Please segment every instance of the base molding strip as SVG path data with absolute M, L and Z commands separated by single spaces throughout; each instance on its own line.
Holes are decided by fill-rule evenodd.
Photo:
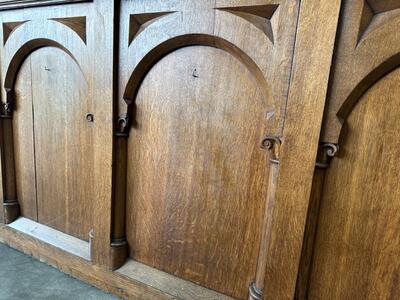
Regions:
M 191 299 L 195 300 L 216 299 L 227 300 L 232 298 L 194 284 L 136 262 L 130 261 L 122 268 L 113 272 L 92 264 L 88 261 L 59 248 L 51 245 L 27 233 L 25 233 L 17 229 L 22 224 L 15 224 L 11 226 L 0 224 L 0 242 L 5 244 L 54 267 L 69 275 L 115 295 L 123 299 L 141 299 L 145 300 L 164 299 Z M 33 222 L 24 218 L 23 222 Z M 142 270 L 147 271 L 143 276 Z M 142 274 L 138 274 L 139 270 Z

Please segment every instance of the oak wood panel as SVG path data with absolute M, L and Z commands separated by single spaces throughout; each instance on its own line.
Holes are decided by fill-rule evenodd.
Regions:
M 341 141 L 342 149 L 340 157 L 335 159 L 327 174 L 321 206 L 315 249 L 315 253 L 309 292 L 309 299 L 398 299 L 400 295 L 400 264 L 398 258 L 400 254 L 400 241 L 398 233 L 400 229 L 400 207 L 399 203 L 400 191 L 398 180 L 400 168 L 397 162 L 400 153 L 398 135 L 400 124 L 398 120 L 399 111 L 400 69 L 396 69 L 373 86 L 361 99 L 349 117 Z
M 335 58 L 325 114 L 321 137 L 323 142 L 337 143 L 339 138 L 342 126 L 347 117 L 351 112 L 353 107 L 367 89 L 383 76 L 400 65 L 400 33 L 398 29 L 400 25 L 400 2 L 389 0 L 382 1 L 376 0 L 359 0 L 355 1 L 343 1 L 343 6 L 338 34 L 338 40 L 335 52 Z
M 280 136 L 282 132 L 292 57 L 299 1 L 285 1 L 251 0 L 246 1 L 231 0 L 209 1 L 121 1 L 121 11 L 119 77 L 119 105 L 118 116 L 123 120 L 127 117 L 127 133 L 132 125 L 128 143 L 134 143 L 135 138 L 132 134 L 136 127 L 137 100 L 136 96 L 146 73 L 167 54 L 192 45 L 203 45 L 223 50 L 239 61 L 252 73 L 264 95 L 264 123 L 265 129 L 253 146 L 258 148 L 262 138 L 266 135 Z M 247 296 L 247 291 L 250 281 L 254 280 L 257 261 L 251 266 L 242 266 L 243 273 L 219 274 L 215 271 L 210 278 L 225 278 L 217 283 L 206 279 L 207 274 L 213 269 L 212 262 L 204 266 L 205 271 L 201 273 L 200 264 L 195 271 L 200 274 L 185 275 L 191 280 L 198 282 L 208 281 L 208 287 L 212 286 L 231 295 L 235 292 L 243 298 Z M 255 237 L 253 246 L 247 245 L 241 246 L 239 258 L 244 260 L 259 252 L 259 242 Z M 211 96 L 212 91 L 219 88 L 229 90 L 234 88 L 226 85 L 231 81 L 232 72 L 228 70 L 226 83 L 215 83 L 210 89 L 204 92 L 211 99 L 219 96 L 220 91 Z M 183 161 L 174 168 L 169 172 L 161 170 L 156 176 L 168 185 L 177 169 L 182 168 Z M 195 211 L 195 205 L 186 199 L 175 207 L 175 216 L 190 209 Z M 217 235 L 223 220 L 215 222 L 216 229 L 200 234 L 200 238 L 209 234 Z M 183 75 L 176 76 L 176 90 L 184 89 L 187 80 L 178 81 Z M 131 185 L 144 179 L 134 178 L 128 174 L 128 193 Z M 166 81 L 164 77 L 174 71 L 166 70 L 153 84 Z M 152 142 L 155 149 L 164 147 L 164 141 L 160 139 L 156 147 L 157 140 Z M 184 142 L 182 137 L 173 147 L 172 139 L 168 147 L 172 150 Z M 194 66 L 190 73 L 193 78 L 201 78 Z M 182 257 L 189 264 L 198 258 Z M 261 225 L 251 234 L 260 236 Z M 258 179 L 267 182 L 268 165 L 264 177 Z M 184 150 L 188 151 L 196 146 L 184 145 Z M 166 201 L 165 205 L 172 209 L 173 201 Z M 263 210 L 255 222 L 261 222 L 264 212 Z M 189 240 L 197 240 L 195 229 Z M 136 254 L 135 246 L 130 243 L 132 255 Z M 227 248 L 222 248 L 213 256 L 217 257 Z M 200 217 L 206 214 L 198 204 Z M 171 128 L 181 135 L 182 128 Z M 151 226 L 160 226 L 155 218 Z M 138 160 L 133 166 L 133 169 L 143 162 Z M 202 111 L 200 117 L 206 118 L 206 111 Z M 135 209 L 128 196 L 128 205 Z M 175 199 L 183 198 L 186 192 L 179 195 Z M 210 132 L 217 130 L 213 126 L 209 126 Z M 185 139 L 190 143 L 196 136 Z M 132 156 L 130 147 L 128 151 L 128 159 Z M 133 219 L 128 208 L 127 217 Z M 239 235 L 248 228 L 239 229 Z M 226 287 L 220 287 L 232 278 Z M 159 129 L 169 129 L 167 124 Z M 182 175 L 191 170 L 182 170 Z M 209 216 L 218 215 L 218 210 Z M 184 130 L 190 135 L 189 127 Z M 175 196 L 171 193 L 162 197 Z M 182 228 L 181 233 L 190 229 Z M 232 244 L 238 240 L 234 236 Z M 243 218 L 250 213 L 245 211 Z M 200 192 L 195 198 L 202 197 Z M 242 89 L 247 89 L 245 82 Z M 156 187 L 163 184 L 157 182 Z M 210 117 L 210 123 L 215 121 Z M 253 169 L 259 169 L 259 164 Z M 209 181 L 210 189 L 213 183 Z M 225 143 L 225 136 L 221 143 Z M 216 181 L 215 188 L 219 187 Z M 211 247 L 206 245 L 205 250 Z M 237 111 L 234 115 L 242 113 Z M 164 174 L 167 178 L 160 177 Z M 246 253 L 249 248 L 251 253 Z M 237 291 L 232 291 L 233 286 Z M 227 177 L 226 181 L 232 180 Z
M 318 143 L 322 121 L 322 115 L 325 103 L 332 57 L 341 1 L 305 0 L 302 4 L 300 11 L 290 89 L 283 133 L 283 140 L 280 159 L 280 172 L 277 185 L 276 198 L 271 230 L 271 241 L 268 250 L 268 257 L 264 299 L 293 299 L 295 292 L 296 280 L 298 272 L 306 220 L 317 153 Z
M 17 79 L 15 88 L 17 101 L 13 121 L 14 146 L 16 177 L 17 194 L 22 216 L 37 221 L 38 214 L 37 207 L 36 174 L 35 157 L 34 134 L 33 109 L 32 86 L 32 72 L 30 56 L 22 65 Z
M 17 183 L 17 191 L 21 203 L 22 215 L 38 221 L 88 241 L 88 234 L 92 227 L 92 210 L 93 184 L 92 180 L 93 160 L 93 148 L 92 129 L 84 117 L 88 110 L 87 85 L 78 66 L 71 59 L 68 55 L 56 48 L 43 48 L 32 54 L 25 62 L 20 70 L 16 84 L 17 96 L 17 103 L 14 125 Z M 71 84 L 76 82 L 82 84 L 79 88 L 76 83 L 72 89 Z
M 87 46 L 90 50 L 89 53 L 90 65 L 92 70 L 89 82 L 92 82 L 92 102 L 95 119 L 94 134 L 93 139 L 94 149 L 93 158 L 95 162 L 93 169 L 94 184 L 93 197 L 95 204 L 93 207 L 93 229 L 94 237 L 91 244 L 92 248 L 91 258 L 93 262 L 99 265 L 107 267 L 111 266 L 110 259 L 111 229 L 112 195 L 113 141 L 114 127 L 114 115 L 115 97 L 117 94 L 116 86 L 118 78 L 115 72 L 116 68 L 113 64 L 118 57 L 117 52 L 118 46 L 115 38 L 116 34 L 114 28 L 115 24 L 119 23 L 118 16 L 119 1 L 104 1 L 94 0 L 93 5 L 88 4 L 87 31 Z
M 92 208 L 95 200 L 93 196 L 93 136 L 92 129 L 95 123 L 86 121 L 86 114 L 92 111 L 88 99 L 88 85 L 79 67 L 66 53 L 59 49 L 50 47 L 46 47 L 31 54 L 32 68 L 32 87 L 34 114 L 35 155 L 36 163 L 38 214 L 38 221 L 42 223 L 88 241 L 90 231 L 92 227 Z
M 155 65 L 143 81 L 136 100 L 135 126 L 130 135 L 128 150 L 128 181 L 127 234 L 133 258 L 166 271 L 236 297 L 246 298 L 247 289 L 254 276 L 259 245 L 262 214 L 267 191 L 268 173 L 267 153 L 260 148 L 260 142 L 266 130 L 265 113 L 266 100 L 257 82 L 248 69 L 229 53 L 211 47 L 198 46 L 182 48 L 168 55 Z
M 72 191 L 69 196 L 85 196 L 92 193 L 91 198 L 80 199 L 76 201 L 81 208 L 75 208 L 77 213 L 70 214 L 71 218 L 83 214 L 82 209 L 90 210 L 87 215 L 94 214 L 92 225 L 93 231 L 91 254 L 93 262 L 105 266 L 109 265 L 111 217 L 112 146 L 113 128 L 113 90 L 116 77 L 113 73 L 114 43 L 114 1 L 93 0 L 95 1 L 62 1 L 67 5 L 51 6 L 45 6 L 3 11 L 0 16 L 3 27 L 7 29 L 7 34 L 2 36 L 2 48 L 0 52 L 2 64 L 2 85 L 9 89 L 14 89 L 14 79 L 18 79 L 19 66 L 25 61 L 31 52 L 43 47 L 55 47 L 65 52 L 69 58 L 69 67 L 64 68 L 68 71 L 72 64 L 76 64 L 83 74 L 74 77 L 68 88 L 74 90 L 76 77 L 78 90 L 83 83 L 87 82 L 86 101 L 92 106 L 90 111 L 83 111 L 79 117 L 85 118 L 85 114 L 89 112 L 93 114 L 95 122 L 92 127 L 92 139 L 88 138 L 84 143 L 92 143 L 93 149 L 87 161 L 97 161 L 85 173 L 80 172 L 79 176 L 85 175 L 84 181 L 91 183 L 94 187 L 87 191 L 80 191 L 76 178 L 71 180 L 77 184 L 71 184 L 69 188 L 79 188 L 76 192 Z M 80 232 L 76 232 L 75 228 L 71 228 L 71 233 L 79 235 L 86 240 L 88 236 L 87 228 L 82 228 Z M 80 92 L 68 90 L 66 94 L 78 99 L 84 95 L 74 95 Z M 75 144 L 71 144 L 72 150 L 69 154 L 76 154 L 80 151 Z M 41 86 L 37 96 L 42 97 L 47 91 Z M 60 59 L 62 66 L 67 58 L 62 54 Z M 84 138 L 85 132 L 77 133 L 77 138 Z M 97 204 L 88 208 L 92 198 Z M 5 101 L 5 90 L 2 88 L 2 100 Z M 74 159 L 76 166 L 79 160 L 77 155 Z M 44 1 L 35 1 L 35 4 L 44 4 Z M 53 125 L 51 121 L 48 128 L 50 132 Z M 80 222 L 71 221 L 76 227 Z M 46 88 L 52 81 L 46 80 Z M 41 124 L 45 126 L 45 120 L 40 120 Z M 62 193 L 61 198 L 69 197 Z M 57 58 L 52 58 L 53 64 Z M 50 167 L 50 162 L 45 163 Z M 60 120 L 54 120 L 55 124 Z M 59 216 L 59 212 L 53 211 Z M 66 90 L 62 87 L 60 91 Z M 71 134 L 68 139 L 72 139 Z M 85 167 L 85 162 L 81 165 Z M 63 172 L 59 170 L 55 173 Z M 90 222 L 88 218 L 86 224 Z
M 269 135 L 281 136 L 285 113 L 297 20 L 299 1 L 293 0 L 206 0 L 202 1 L 190 0 L 180 0 L 170 1 L 154 0 L 149 2 L 122 0 L 121 6 L 120 53 L 119 72 L 120 76 L 119 97 L 119 116 L 123 116 L 126 112 L 126 105 L 133 102 L 140 82 L 145 74 L 163 55 L 185 45 L 200 44 L 212 45 L 230 52 L 256 66 L 260 77 L 266 81 L 266 88 L 271 95 L 268 99 L 266 111 L 268 113 Z M 264 27 L 268 27 L 268 32 L 272 30 L 273 40 L 265 33 Z M 133 40 L 130 44 L 133 33 L 140 33 L 135 35 Z M 138 22 L 142 24 L 138 30 Z

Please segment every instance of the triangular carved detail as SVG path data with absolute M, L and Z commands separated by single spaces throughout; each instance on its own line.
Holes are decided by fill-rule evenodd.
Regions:
M 58 22 L 68 27 L 78 34 L 78 35 L 86 45 L 86 19 L 85 15 L 80 17 L 76 17 L 60 18 L 55 18 L 49 19 Z
M 251 23 L 259 29 L 264 32 L 265 35 L 270 39 L 273 44 L 274 42 L 274 36 L 272 27 L 271 20 L 279 5 L 275 4 L 269 5 L 245 6 L 235 7 L 231 7 L 217 8 L 217 9 L 229 12 L 242 18 L 246 20 Z
M 375 15 L 375 13 L 372 9 L 368 2 L 365 2 L 363 6 L 362 12 L 359 29 L 358 37 L 358 41 L 360 41 L 363 35 L 371 23 L 371 22 Z
M 2 24 L 3 26 L 3 41 L 4 45 L 5 45 L 8 39 L 11 35 L 14 30 L 15 30 L 20 26 L 29 21 L 21 21 L 19 22 L 7 22 Z
M 369 33 L 377 28 L 381 25 L 389 20 L 395 16 L 397 17 L 400 13 L 400 1 L 392 1 L 370 0 L 364 0 L 359 29 L 358 34 L 358 43 Z
M 173 12 L 162 12 L 148 13 L 134 14 L 130 15 L 129 28 L 129 46 L 135 38 L 150 25 L 166 15 L 173 13 L 175 13 L 175 11 L 171 11 Z
M 373 0 L 365 0 L 366 4 L 371 8 L 374 13 L 374 14 L 378 14 L 394 10 L 400 8 L 400 1 L 391 1 Z

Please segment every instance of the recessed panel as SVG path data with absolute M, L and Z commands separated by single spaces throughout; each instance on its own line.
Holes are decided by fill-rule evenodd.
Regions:
M 259 83 L 242 62 L 223 50 L 204 46 L 193 46 L 179 49 L 162 58 L 149 72 L 142 83 L 135 102 L 134 124 L 129 136 L 128 157 L 127 234 L 130 247 L 130 256 L 136 260 L 207 287 L 238 298 L 247 298 L 249 284 L 254 280 L 258 254 L 264 204 L 267 196 L 268 166 L 268 153 L 260 148 L 260 143 L 266 132 L 266 115 L 267 99 Z
M 308 299 L 400 299 L 400 187 L 399 183 L 400 167 L 400 141 L 399 137 L 400 127 L 399 117 L 400 113 L 400 68 L 381 79 L 365 93 L 350 115 L 342 136 L 340 156 L 334 159 L 325 179 L 324 193 L 321 202 L 310 288 Z
M 94 124 L 86 120 L 86 114 L 90 112 L 88 97 L 88 86 L 80 68 L 72 58 L 62 50 L 52 47 L 46 47 L 33 52 L 25 61 L 17 77 L 16 88 L 16 107 L 14 123 L 16 173 L 17 194 L 21 205 L 22 215 L 81 239 L 88 240 L 90 231 L 92 227 L 93 189 L 93 169 L 94 165 L 92 132 Z

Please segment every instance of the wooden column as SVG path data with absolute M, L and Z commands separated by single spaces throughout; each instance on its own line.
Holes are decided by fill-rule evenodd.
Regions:
M 14 91 L 7 88 L 6 93 L 7 97 L 6 102 L 2 104 L 1 119 L 1 153 L 2 161 L 3 199 L 4 223 L 9 224 L 18 218 L 20 211 L 16 193 L 15 170 L 14 152 L 13 131 L 13 124 L 14 96 Z
M 272 215 L 275 204 L 275 195 L 279 169 L 279 152 L 281 141 L 278 137 L 266 136 L 262 143 L 262 148 L 269 151 L 270 158 L 269 162 L 270 162 L 268 190 L 263 221 L 261 242 L 260 247 L 255 281 L 249 286 L 249 300 L 261 300 L 263 297 L 263 292 L 266 272 L 268 252 L 268 247 L 271 236 L 271 225 Z
M 276 191 L 276 199 L 271 223 L 272 233 L 268 249 L 267 270 L 264 291 L 264 299 L 293 299 L 295 293 L 307 214 L 316 159 L 327 92 L 335 39 L 338 23 L 341 0 L 305 0 L 301 3 L 290 86 L 280 156 L 279 174 Z
M 309 282 L 311 272 L 315 238 L 318 221 L 320 203 L 323 192 L 326 171 L 329 167 L 332 159 L 336 154 L 338 150 L 338 146 L 330 143 L 321 143 L 318 149 L 317 160 L 314 174 L 309 206 L 303 244 L 302 253 L 299 270 L 297 284 L 295 299 L 302 300 L 307 299 L 308 282 Z
M 117 269 L 123 265 L 128 255 L 128 245 L 127 243 L 125 226 L 126 220 L 125 216 L 126 200 L 127 165 L 127 141 L 129 133 L 128 117 L 118 119 L 115 137 L 115 156 L 114 160 L 115 164 L 114 168 L 113 189 L 112 221 L 111 259 L 111 269 Z

